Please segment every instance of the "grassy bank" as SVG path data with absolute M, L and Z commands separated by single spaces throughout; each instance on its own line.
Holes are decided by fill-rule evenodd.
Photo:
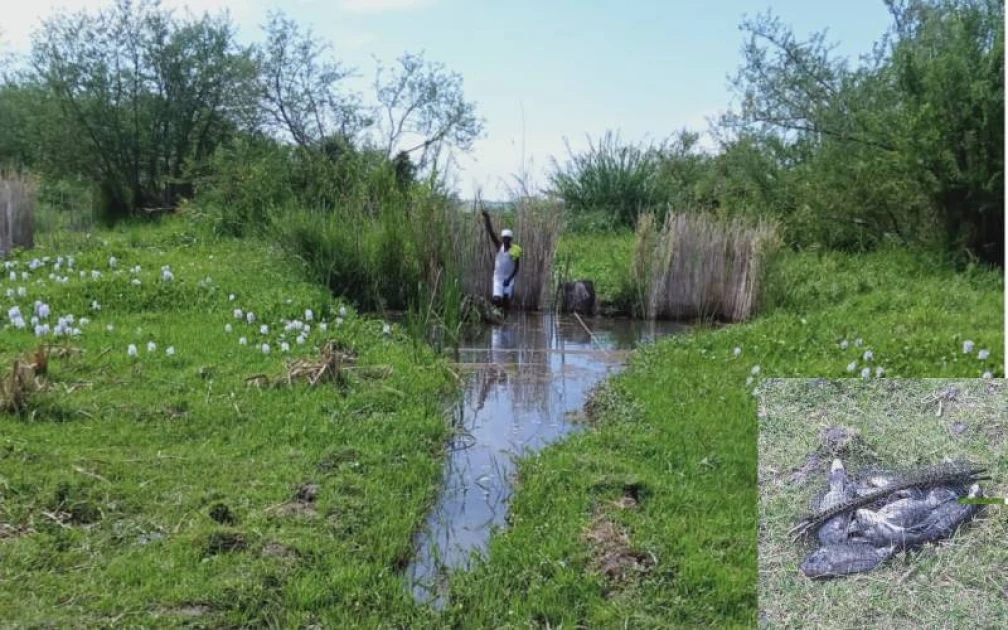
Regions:
M 752 394 L 762 377 L 858 377 L 867 349 L 875 355 L 865 364 L 891 377 L 979 377 L 986 369 L 1001 377 L 1003 361 L 1003 280 L 994 272 L 955 274 L 910 253 L 887 252 L 867 256 L 787 255 L 778 263 L 770 297 L 776 308 L 751 323 L 664 340 L 636 354 L 628 370 L 601 389 L 593 415 L 598 427 L 523 462 L 509 530 L 492 541 L 490 563 L 454 581 L 452 618 L 464 626 L 521 626 L 529 620 L 549 626 L 626 627 L 753 627 L 756 623 L 757 564 L 756 401 Z M 629 576 L 592 568 L 620 553 L 648 567 Z M 597 533 L 600 517 L 623 528 L 626 538 L 600 550 Z M 975 350 L 964 355 L 963 342 L 974 341 Z M 986 362 L 977 357 L 979 349 L 990 350 Z
M 80 352 L 50 355 L 41 391 L 29 392 L 22 413 L 0 413 L 0 618 L 17 626 L 99 627 L 114 626 L 293 627 L 355 618 L 366 624 L 420 622 L 431 615 L 415 608 L 398 575 L 410 551 L 412 532 L 421 522 L 440 478 L 442 449 L 447 433 L 440 402 L 455 381 L 439 368 L 432 353 L 350 310 L 339 322 L 339 305 L 274 250 L 251 241 L 215 240 L 177 219 L 164 226 L 132 227 L 80 239 L 62 251 L 35 250 L 18 256 L 15 270 L 3 269 L 0 362 L 6 378 L 14 358 L 39 347 L 31 321 L 36 299 L 49 306 L 48 324 L 72 313 L 79 336 L 51 340 Z M 285 358 L 318 362 L 322 345 L 336 341 L 357 359 L 339 382 L 261 388 L 247 386 L 249 376 L 285 377 Z M 7 310 L 16 303 L 27 325 L 17 330 Z M 32 271 L 31 260 L 46 256 L 51 260 Z M 300 320 L 301 328 L 285 331 L 285 320 Z M 74 255 L 73 268 L 56 257 Z

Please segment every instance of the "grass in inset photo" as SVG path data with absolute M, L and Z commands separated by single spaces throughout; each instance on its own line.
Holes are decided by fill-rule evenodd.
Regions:
M 879 537 L 897 531 L 901 542 L 922 531 L 920 523 L 899 508 L 911 505 L 933 509 L 930 502 L 947 490 L 943 486 L 929 494 L 925 487 L 901 503 L 895 498 L 849 510 L 850 516 L 835 522 L 844 541 L 834 548 L 812 529 L 807 537 L 790 535 L 803 518 L 829 507 L 830 499 L 823 492 L 835 493 L 847 483 L 851 488 L 843 506 L 888 484 L 915 480 L 914 472 L 931 468 L 952 471 L 956 463 L 968 462 L 979 470 L 977 485 L 986 500 L 1008 496 L 1008 393 L 1003 380 L 891 379 L 771 379 L 759 387 L 759 452 L 760 532 L 759 536 L 760 622 L 763 627 L 1008 627 L 1008 548 L 1008 511 L 994 499 L 984 506 L 953 508 L 977 513 L 941 539 L 887 552 Z M 814 580 L 807 560 L 814 551 L 821 558 L 840 549 L 868 549 L 863 538 L 873 539 L 883 560 L 870 569 Z M 879 529 L 865 529 L 881 517 Z

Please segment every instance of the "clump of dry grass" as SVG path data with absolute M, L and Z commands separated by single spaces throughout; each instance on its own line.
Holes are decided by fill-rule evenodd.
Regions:
M 48 370 L 49 355 L 48 348 L 40 347 L 28 357 L 17 358 L 13 362 L 10 372 L 0 382 L 0 411 L 8 413 L 19 414 L 28 410 L 30 395 L 45 388 L 46 384 L 45 376 Z
M 246 385 L 261 387 L 273 387 L 290 386 L 296 383 L 307 383 L 310 387 L 325 383 L 333 383 L 340 386 L 348 385 L 350 371 L 355 371 L 360 375 L 367 378 L 386 378 L 390 376 L 392 368 L 388 366 L 356 366 L 357 357 L 355 353 L 341 347 L 338 343 L 331 341 L 324 345 L 318 358 L 314 359 L 305 358 L 288 361 L 284 375 L 272 378 L 264 374 L 254 375 L 246 379 Z
M 639 289 L 644 313 L 650 319 L 688 320 L 708 317 L 730 322 L 744 321 L 750 318 L 758 305 L 761 290 L 762 262 L 776 243 L 775 225 L 764 221 L 752 226 L 739 219 L 719 220 L 705 214 L 668 212 L 662 227 L 657 228 L 653 215 L 643 214 L 638 221 L 632 276 Z
M 16 247 L 27 249 L 34 247 L 35 213 L 37 181 L 29 175 L 15 172 L 0 172 L 0 256 L 6 255 Z

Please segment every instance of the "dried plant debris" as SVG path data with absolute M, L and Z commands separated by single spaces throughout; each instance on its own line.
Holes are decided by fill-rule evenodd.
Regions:
M 357 354 L 341 346 L 338 342 L 330 341 L 324 345 L 318 359 L 298 359 L 287 362 L 285 374 L 277 377 L 271 377 L 265 374 L 256 375 L 246 379 L 247 385 L 259 387 L 275 387 L 290 386 L 296 383 L 307 383 L 310 387 L 325 383 L 332 383 L 342 386 L 347 385 L 351 373 L 363 378 L 380 379 L 388 378 L 392 373 L 392 367 L 383 365 L 357 366 Z
M 870 571 L 900 550 L 911 549 L 948 537 L 981 511 L 982 506 L 974 503 L 961 503 L 960 499 L 982 497 L 982 490 L 977 482 L 988 479 L 985 468 L 968 462 L 948 462 L 901 474 L 870 468 L 852 477 L 838 457 L 832 461 L 826 490 L 813 500 L 814 512 L 790 531 L 797 539 L 814 533 L 820 546 L 804 559 L 800 568 L 806 576 L 814 578 L 833 577 Z

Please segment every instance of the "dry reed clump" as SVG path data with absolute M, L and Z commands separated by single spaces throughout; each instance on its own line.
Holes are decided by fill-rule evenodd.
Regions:
M 738 219 L 723 221 L 706 215 L 668 212 L 661 230 L 656 229 L 652 215 L 643 215 L 638 222 L 636 250 L 634 255 L 633 276 L 640 288 L 645 315 L 650 319 L 685 320 L 710 317 L 729 322 L 745 321 L 751 317 L 757 307 L 761 293 L 762 264 L 765 257 L 776 244 L 776 229 L 772 223 L 761 221 L 753 227 Z
M 392 371 L 391 366 L 356 366 L 357 357 L 354 353 L 342 348 L 338 343 L 330 341 L 324 345 L 318 359 L 298 359 L 287 362 L 285 375 L 277 377 L 270 377 L 264 373 L 246 378 L 246 385 L 261 387 L 273 387 L 290 386 L 296 383 L 305 382 L 311 387 L 324 383 L 332 383 L 343 386 L 349 383 L 349 374 L 352 370 L 366 378 L 388 378 Z
M 5 256 L 15 248 L 31 249 L 34 245 L 35 213 L 37 181 L 29 175 L 15 172 L 0 172 L 0 256 Z
M 28 357 L 16 358 L 13 362 L 10 372 L 0 382 L 0 410 L 7 413 L 20 414 L 27 410 L 31 394 L 47 387 L 47 380 L 44 378 L 48 371 L 49 351 L 47 347 L 40 347 Z

